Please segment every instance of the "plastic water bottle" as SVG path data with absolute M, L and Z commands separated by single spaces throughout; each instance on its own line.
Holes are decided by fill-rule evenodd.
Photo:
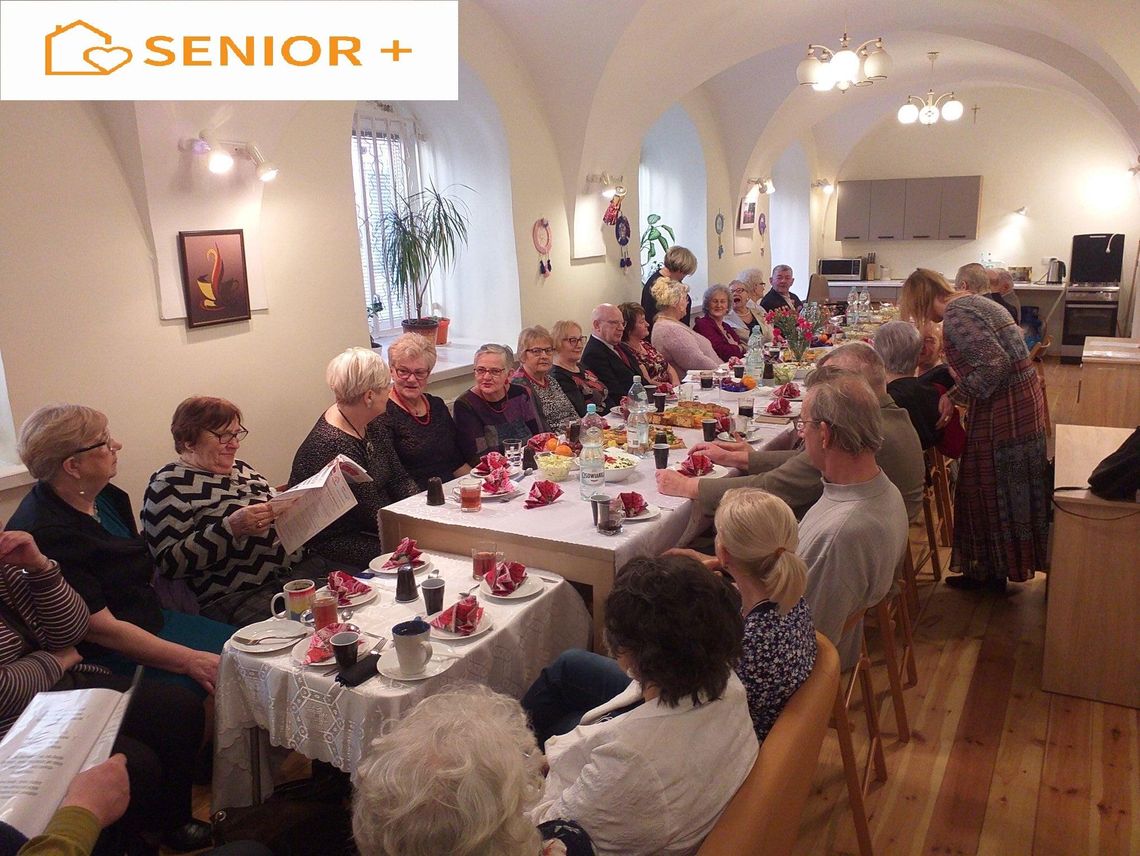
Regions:
M 859 323 L 859 293 L 856 285 L 852 284 L 847 296 L 847 303 L 846 320 L 848 326 L 853 326 Z
M 629 414 L 626 421 L 626 450 L 631 454 L 641 457 L 649 452 L 648 396 L 639 376 L 635 375 L 631 386 L 628 392 L 628 406 Z
M 750 376 L 759 383 L 763 375 L 764 368 L 763 337 L 760 326 L 758 324 L 749 336 L 745 361 L 745 375 Z
M 863 319 L 869 319 L 871 312 L 871 299 L 867 287 L 863 286 L 859 294 L 859 317 Z
M 588 500 L 595 494 L 603 491 L 605 485 L 603 442 L 603 419 L 596 413 L 596 404 L 590 403 L 587 407 L 587 414 L 582 418 L 581 435 L 582 447 L 579 457 L 580 486 L 582 498 Z

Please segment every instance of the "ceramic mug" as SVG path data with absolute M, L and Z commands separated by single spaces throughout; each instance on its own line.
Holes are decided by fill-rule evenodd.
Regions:
M 288 582 L 283 586 L 283 591 L 275 594 L 271 601 L 271 613 L 273 618 L 287 618 L 294 621 L 301 621 L 304 614 L 310 609 L 316 586 L 312 580 L 301 579 Z M 278 612 L 277 604 L 279 598 L 283 599 L 284 611 Z
M 417 618 L 394 625 L 392 629 L 393 639 L 401 672 L 406 675 L 415 675 L 423 672 L 433 654 L 433 648 L 429 638 L 431 625 L 421 619 Z

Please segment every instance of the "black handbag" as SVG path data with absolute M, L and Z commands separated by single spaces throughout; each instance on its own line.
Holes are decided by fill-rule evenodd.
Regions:
M 1111 500 L 1135 500 L 1137 491 L 1140 491 L 1140 428 L 1139 426 L 1127 440 L 1115 451 L 1098 464 L 1089 477 L 1090 491 L 1101 498 Z

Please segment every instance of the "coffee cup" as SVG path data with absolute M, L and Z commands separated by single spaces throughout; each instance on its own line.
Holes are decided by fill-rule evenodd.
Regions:
M 360 637 L 360 633 L 353 631 L 343 631 L 333 635 L 330 640 L 334 653 L 335 660 L 339 668 L 343 670 L 355 665 L 357 661 Z
M 668 394 L 663 392 L 656 392 L 653 394 L 655 407 L 657 413 L 662 413 L 664 412 Z
M 668 460 L 670 447 L 667 443 L 663 444 L 657 443 L 653 447 L 656 469 L 660 470 L 668 468 Z
M 426 611 L 428 615 L 433 615 L 442 611 L 445 586 L 445 582 L 442 577 L 432 576 L 424 580 L 420 585 L 420 589 L 423 596 Z
M 423 672 L 433 653 L 433 648 L 429 639 L 431 626 L 425 621 L 418 617 L 409 621 L 401 622 L 392 628 L 393 639 L 400 670 L 404 675 L 415 675 Z
M 738 415 L 743 416 L 749 419 L 752 419 L 754 415 L 754 398 L 750 397 L 743 397 L 738 402 Z
M 736 380 L 742 380 L 744 375 L 745 367 L 744 365 L 737 365 L 733 367 L 733 375 Z
M 702 371 L 700 374 L 700 388 L 703 390 L 708 390 L 713 388 L 713 383 L 714 379 L 713 372 L 709 371 Z
M 601 520 L 605 519 L 611 501 L 611 497 L 603 493 L 596 493 L 590 497 L 594 525 L 598 526 Z
M 312 580 L 304 579 L 289 581 L 283 587 L 283 591 L 275 594 L 271 601 L 271 613 L 273 618 L 287 618 L 294 621 L 301 621 L 303 615 L 311 608 L 313 596 L 315 592 L 315 585 Z M 278 597 L 283 600 L 283 611 L 279 612 L 277 607 Z
M 707 442 L 711 442 L 716 439 L 718 424 L 716 418 L 704 418 L 702 421 L 703 439 Z

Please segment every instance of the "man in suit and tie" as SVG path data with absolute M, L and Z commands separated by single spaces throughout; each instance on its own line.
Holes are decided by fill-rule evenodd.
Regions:
M 639 371 L 634 361 L 619 346 L 623 337 L 624 323 L 621 311 L 615 305 L 604 303 L 596 307 L 592 314 L 592 333 L 582 355 L 581 364 L 595 374 L 608 390 L 606 405 L 610 410 L 618 407 L 621 399 L 629 391 L 634 374 Z

